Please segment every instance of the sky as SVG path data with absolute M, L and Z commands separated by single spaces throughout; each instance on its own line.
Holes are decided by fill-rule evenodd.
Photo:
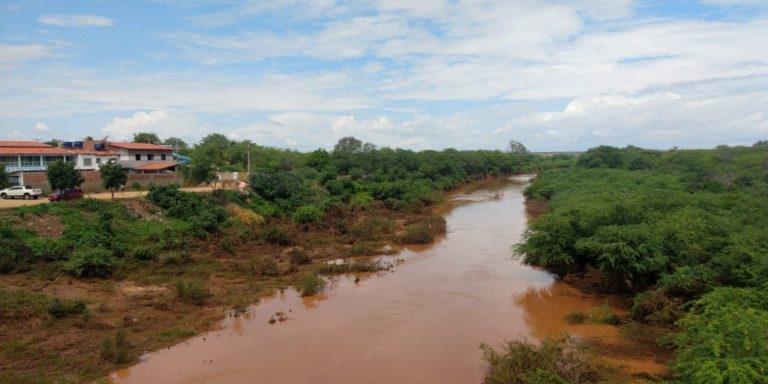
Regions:
M 212 132 L 265 146 L 308 151 L 333 148 L 340 138 L 349 136 L 383 147 L 418 150 L 446 148 L 504 150 L 511 139 L 523 143 L 530 151 L 582 151 L 599 145 L 634 146 L 652 149 L 712 148 L 718 145 L 749 145 L 768 138 L 768 0 L 635 1 L 631 0 L 352 0 L 260 0 L 256 1 L 162 0 L 82 0 L 74 1 L 0 0 L 0 140 L 79 140 L 87 136 L 129 142 L 137 132 L 151 132 L 163 139 L 176 136 L 193 145 Z

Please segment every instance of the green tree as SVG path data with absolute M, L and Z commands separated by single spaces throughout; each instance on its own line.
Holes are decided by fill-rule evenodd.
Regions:
M 114 198 L 114 191 L 124 185 L 127 180 L 127 174 L 117 162 L 112 160 L 100 167 L 100 174 L 102 181 L 102 186 L 110 191 L 113 200 Z
M 520 142 L 519 141 L 511 140 L 508 145 L 508 151 L 509 153 L 518 154 L 527 154 L 528 152 L 527 148 Z
M 768 372 L 768 302 L 760 289 L 737 288 L 726 287 L 714 290 L 695 302 L 691 312 L 678 323 L 686 331 L 677 335 L 674 341 L 678 348 L 678 354 L 672 366 L 673 370 L 687 383 L 715 384 L 754 383 L 763 382 Z
M 8 180 L 8 175 L 5 171 L 5 165 L 4 163 L 0 163 L 0 189 L 2 189 L 6 188 L 10 186 L 10 184 Z
M 181 172 L 185 179 L 190 183 L 196 185 L 203 183 L 210 185 L 212 189 L 215 189 L 215 183 L 218 177 L 215 167 L 208 159 L 202 158 L 194 158 L 191 163 L 181 168 Z
M 334 147 L 334 152 L 338 152 L 353 153 L 361 152 L 363 149 L 363 142 L 351 136 L 347 136 L 349 137 L 344 137 L 340 139 Z
M 205 157 L 209 157 L 210 162 L 221 163 L 225 152 L 234 143 L 221 133 L 213 133 L 204 137 L 195 147 L 195 155 L 201 154 Z
M 177 137 L 169 137 L 163 141 L 163 144 L 173 146 L 174 149 L 178 150 L 183 149 L 187 149 L 188 147 L 187 143 L 182 139 Z
M 46 141 L 43 143 L 54 147 L 58 147 L 61 143 L 62 141 L 58 139 L 52 139 L 48 141 Z
M 74 188 L 81 185 L 84 181 L 84 178 L 79 171 L 75 169 L 75 164 L 71 162 L 65 162 L 61 160 L 57 160 L 49 165 L 46 171 L 46 175 L 51 189 L 61 191 L 65 189 Z
M 137 133 L 133 134 L 133 143 L 140 143 L 159 144 L 162 142 L 158 136 L 154 133 L 142 132 Z

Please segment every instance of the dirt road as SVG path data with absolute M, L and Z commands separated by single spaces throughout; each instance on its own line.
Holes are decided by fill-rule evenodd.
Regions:
M 47 196 L 41 196 L 35 200 L 13 199 L 0 199 L 0 209 L 6 209 L 24 206 L 48 203 L 52 203 L 47 199 Z M 113 195 L 115 199 L 126 199 L 142 197 L 146 195 L 148 191 L 125 191 L 121 192 L 117 192 Z M 112 197 L 109 192 L 105 192 L 101 193 L 87 193 L 83 196 L 86 198 L 101 199 L 111 199 Z M 190 192 L 210 192 L 212 188 L 205 186 L 207 187 L 202 187 L 182 188 L 182 190 Z

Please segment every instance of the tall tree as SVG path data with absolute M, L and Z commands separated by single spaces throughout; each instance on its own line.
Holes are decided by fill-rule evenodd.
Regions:
M 144 132 L 133 133 L 133 143 L 140 143 L 159 144 L 162 142 L 158 136 L 154 133 Z
M 344 137 L 340 139 L 334 147 L 334 152 L 354 153 L 361 152 L 363 148 L 363 142 L 351 136 L 347 136 L 349 137 Z
M 181 173 L 190 184 L 195 185 L 205 183 L 215 190 L 216 181 L 218 177 L 215 167 L 208 159 L 196 157 L 192 161 L 191 163 L 181 168 Z
M 4 163 L 0 163 L 0 189 L 2 189 L 6 188 L 10 186 L 10 184 L 8 180 L 8 175 L 5 171 L 5 165 Z
M 127 174 L 117 162 L 113 160 L 111 160 L 100 167 L 100 174 L 102 181 L 102 186 L 110 191 L 112 199 L 114 200 L 114 191 L 124 185 L 127 180 Z
M 214 164 L 220 166 L 229 164 L 229 159 L 226 158 L 226 151 L 235 143 L 229 140 L 225 135 L 218 133 L 213 133 L 204 137 L 195 147 L 191 155 L 190 156 L 194 158 L 203 158 L 211 164 Z
M 61 160 L 57 160 L 49 165 L 46 171 L 46 175 L 50 186 L 52 190 L 57 190 L 61 191 L 65 189 L 74 188 L 81 185 L 84 182 L 84 178 L 79 171 L 75 169 L 75 164 L 71 162 L 65 162 Z
M 178 150 L 180 149 L 184 149 L 188 148 L 188 146 L 186 142 L 182 139 L 177 137 L 168 137 L 163 143 L 163 144 L 173 146 L 173 148 Z
M 509 153 L 520 154 L 527 154 L 528 152 L 527 148 L 520 142 L 519 141 L 511 140 L 509 143 L 508 147 L 508 151 Z

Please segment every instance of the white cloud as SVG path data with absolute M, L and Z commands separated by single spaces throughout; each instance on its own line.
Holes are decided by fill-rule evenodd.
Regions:
M 591 147 L 601 144 L 620 146 L 633 145 L 650 148 L 667 149 L 674 146 L 710 148 L 720 144 L 750 144 L 762 137 L 768 137 L 768 116 L 763 107 L 768 100 L 768 78 L 750 79 L 754 87 L 743 87 L 723 81 L 677 87 L 670 91 L 635 95 L 617 94 L 576 98 L 559 112 L 531 114 L 519 117 L 496 129 L 495 133 L 512 135 L 536 150 L 545 150 L 549 148 L 574 149 Z M 739 88 L 743 93 L 733 92 Z
M 50 130 L 50 129 L 46 124 L 38 122 L 37 124 L 36 122 L 34 129 L 38 131 L 45 132 L 51 131 Z
M 129 141 L 133 139 L 133 134 L 141 132 L 155 133 L 162 139 L 170 137 L 179 137 L 186 140 L 189 140 L 194 137 L 201 137 L 205 127 L 198 123 L 197 119 L 191 115 L 171 112 L 164 110 L 158 110 L 149 112 L 138 112 L 127 118 L 121 117 L 116 117 L 101 130 L 102 134 L 109 135 L 110 140 L 119 141 Z
M 0 44 L 0 69 L 5 71 L 10 70 L 25 62 L 49 57 L 53 56 L 52 50 L 50 46 L 39 44 L 13 45 L 5 44 Z
M 37 18 L 37 21 L 43 24 L 65 27 L 76 27 L 80 28 L 85 27 L 108 27 L 114 25 L 114 21 L 108 17 L 86 14 L 71 15 L 55 14 L 50 14 L 46 15 L 43 15 Z

